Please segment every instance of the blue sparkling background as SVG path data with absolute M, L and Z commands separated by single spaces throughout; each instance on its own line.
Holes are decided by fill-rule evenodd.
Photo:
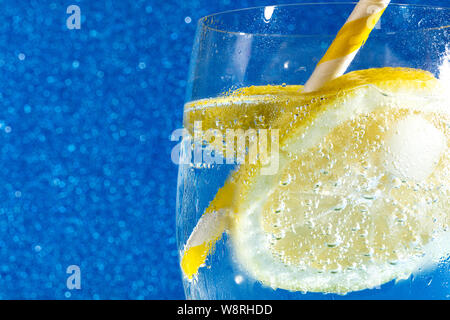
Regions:
M 293 2 L 266 0 L 201 0 L 135 1 L 131 0 L 61 1 L 7 0 L 0 3 L 0 298 L 56 299 L 184 299 L 180 276 L 175 237 L 175 199 L 177 168 L 170 160 L 170 152 L 174 144 L 169 139 L 170 133 L 181 125 L 188 64 L 197 20 L 202 16 L 219 11 L 252 6 Z M 80 266 L 82 274 L 82 290 L 69 290 L 66 286 L 66 267 L 74 264 Z M 68 30 L 66 26 L 66 8 L 72 4 L 80 5 L 82 17 L 81 30 Z M 448 5 L 448 0 L 410 1 L 401 2 L 440 5 Z

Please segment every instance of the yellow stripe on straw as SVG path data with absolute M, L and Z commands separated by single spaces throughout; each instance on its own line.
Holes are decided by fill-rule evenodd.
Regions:
M 319 64 L 332 60 L 344 57 L 358 50 L 363 46 L 377 22 L 381 17 L 385 9 L 370 16 L 365 17 L 355 20 L 349 22 L 344 25 L 337 35 L 335 39 L 330 46 L 324 57 L 320 60 Z
M 192 280 L 194 276 L 198 271 L 198 270 L 205 262 L 208 255 L 214 244 L 218 239 L 213 239 L 212 241 L 188 248 L 184 252 L 181 263 L 181 267 L 183 272 L 188 279 Z

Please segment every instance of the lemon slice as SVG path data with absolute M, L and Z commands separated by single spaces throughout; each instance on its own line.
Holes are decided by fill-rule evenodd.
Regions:
M 291 110 L 302 103 L 305 97 L 301 93 L 303 86 L 255 86 L 238 89 L 218 98 L 198 100 L 186 104 L 184 112 L 184 126 L 191 132 L 196 121 L 201 121 L 202 130 L 217 129 L 224 131 L 227 129 L 262 129 L 266 128 L 282 114 L 287 111 Z
M 446 231 L 449 223 L 449 104 L 437 80 L 430 74 L 420 70 L 397 68 L 363 70 L 347 74 L 329 83 L 318 92 L 302 94 L 300 89 L 268 94 L 272 102 L 255 102 L 257 114 L 269 115 L 261 125 L 266 128 L 279 128 L 281 133 L 280 168 L 277 174 L 270 176 L 260 175 L 260 165 L 244 165 L 229 179 L 208 208 L 190 238 L 182 255 L 181 267 L 189 279 L 193 278 L 225 228 L 229 229 L 237 261 L 253 277 L 269 287 L 299 291 L 345 293 L 373 287 L 394 279 L 406 278 L 413 272 L 448 254 L 450 241 Z M 227 120 L 226 127 L 233 128 L 236 124 L 249 126 L 253 123 L 237 112 L 238 108 L 234 103 L 248 98 L 245 93 L 211 101 L 206 104 L 218 109 L 212 112 Z M 205 110 L 188 119 L 213 119 Z M 254 101 L 268 95 L 258 94 Z M 226 106 L 220 114 L 220 105 Z
M 354 83 L 341 80 L 340 92 L 313 105 L 307 116 L 295 120 L 289 115 L 282 117 L 275 126 L 286 127 L 281 143 L 279 173 L 273 176 L 259 175 L 258 168 L 246 169 L 245 177 L 237 192 L 241 195 L 232 226 L 232 238 L 237 260 L 255 279 L 270 287 L 297 291 L 345 294 L 349 292 L 375 287 L 392 280 L 408 278 L 412 273 L 429 266 L 450 253 L 450 237 L 447 231 L 450 220 L 450 154 L 448 146 L 450 142 L 450 107 L 437 81 L 431 78 L 423 82 L 427 74 L 416 72 L 416 78 L 409 80 L 397 73 L 397 81 L 380 82 L 367 70 L 358 74 Z

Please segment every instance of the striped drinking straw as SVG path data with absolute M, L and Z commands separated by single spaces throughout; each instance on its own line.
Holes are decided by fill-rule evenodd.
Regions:
M 378 22 L 389 3 L 391 0 L 360 0 L 349 17 L 344 25 L 340 30 L 325 54 L 319 62 L 311 76 L 305 85 L 304 92 L 311 92 L 319 89 L 327 82 L 337 78 L 344 74 L 361 47 L 362 47 L 368 38 L 371 32 Z

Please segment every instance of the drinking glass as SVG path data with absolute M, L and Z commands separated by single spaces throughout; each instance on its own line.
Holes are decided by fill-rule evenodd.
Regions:
M 185 109 L 185 123 L 194 105 L 205 119 L 212 110 L 200 102 L 219 97 L 226 97 L 229 92 L 241 88 L 270 85 L 283 87 L 301 85 L 305 83 L 354 7 L 355 3 L 329 3 L 325 4 L 301 4 L 259 7 L 225 12 L 211 15 L 199 20 L 191 58 Z M 406 279 L 394 279 L 377 287 L 348 292 L 344 294 L 329 292 L 303 292 L 273 287 L 263 283 L 253 276 L 239 262 L 235 255 L 231 233 L 225 231 L 193 279 L 182 276 L 187 299 L 450 299 L 450 264 L 447 253 L 431 268 L 414 272 Z M 416 68 L 428 71 L 447 84 L 450 76 L 449 58 L 450 20 L 450 10 L 446 8 L 412 5 L 390 4 L 367 41 L 356 56 L 347 72 L 369 68 L 398 67 Z M 176 218 L 178 247 L 181 257 L 190 236 L 199 220 L 229 176 L 238 169 L 239 164 L 201 164 L 185 163 L 179 165 Z M 216 103 L 214 111 L 211 115 L 213 122 L 220 104 Z M 249 122 L 257 123 L 260 119 L 256 118 Z M 450 208 L 446 207 L 447 215 L 450 214 Z M 226 113 L 227 106 L 222 105 Z M 247 117 L 256 117 L 253 113 Z M 242 113 L 248 112 L 244 107 Z

